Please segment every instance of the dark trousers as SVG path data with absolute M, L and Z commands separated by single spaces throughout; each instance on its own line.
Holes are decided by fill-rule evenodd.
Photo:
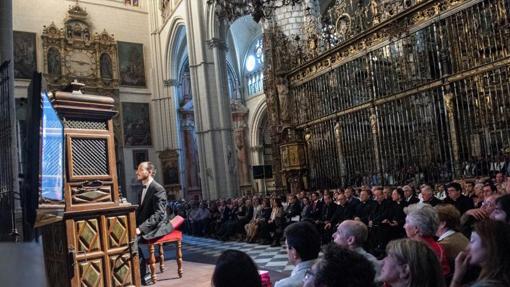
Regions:
M 143 283 L 145 277 L 147 273 L 147 266 L 149 254 L 148 253 L 148 246 L 143 238 L 139 235 L 137 235 L 137 243 L 139 259 L 140 267 L 140 276 Z

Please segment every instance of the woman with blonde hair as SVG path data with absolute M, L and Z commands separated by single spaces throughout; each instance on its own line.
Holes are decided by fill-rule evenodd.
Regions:
M 393 240 L 387 245 L 386 250 L 387 256 L 384 258 L 382 267 L 379 275 L 376 281 L 384 282 L 385 286 L 398 287 L 444 287 L 445 284 L 440 265 L 436 255 L 433 250 L 429 248 L 426 244 L 420 241 L 408 239 Z

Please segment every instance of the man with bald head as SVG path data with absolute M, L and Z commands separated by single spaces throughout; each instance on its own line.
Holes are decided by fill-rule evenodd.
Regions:
M 362 222 L 357 220 L 344 220 L 338 227 L 336 231 L 333 235 L 333 239 L 334 243 L 345 248 L 352 250 L 368 259 L 372 264 L 377 275 L 380 269 L 380 264 L 378 260 L 371 254 L 367 252 L 362 248 L 363 244 L 367 241 L 368 237 L 368 229 L 366 225 Z

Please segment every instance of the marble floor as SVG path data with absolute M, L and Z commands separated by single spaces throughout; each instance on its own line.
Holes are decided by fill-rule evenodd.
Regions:
M 235 249 L 243 251 L 250 255 L 258 266 L 260 270 L 266 270 L 270 272 L 271 280 L 273 283 L 282 278 L 289 276 L 293 266 L 288 264 L 286 252 L 284 247 L 270 247 L 266 245 L 251 244 L 240 242 L 224 242 L 212 239 L 187 236 L 184 236 L 183 243 L 183 277 L 178 279 L 177 272 L 177 266 L 175 260 L 175 248 L 172 246 L 165 247 L 165 272 L 157 274 L 158 281 L 154 286 L 166 287 L 181 286 L 211 286 L 210 280 L 213 272 L 216 260 L 222 251 L 229 249 Z

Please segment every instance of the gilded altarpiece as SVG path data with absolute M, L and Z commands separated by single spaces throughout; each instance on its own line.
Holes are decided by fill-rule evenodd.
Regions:
M 305 24 L 301 37 L 285 36 L 276 25 L 266 32 L 267 41 L 265 86 L 270 115 L 275 127 L 275 144 L 284 147 L 288 138 L 288 131 L 294 130 L 303 137 L 306 147 L 309 182 L 311 189 L 367 184 L 395 185 L 413 181 L 437 183 L 459 178 L 489 175 L 508 166 L 510 159 L 507 152 L 510 145 L 510 120 L 508 114 L 510 88 L 507 81 L 510 71 L 509 52 L 510 8 L 505 0 L 438 1 L 434 0 L 373 1 L 336 1 L 321 17 Z M 287 88 L 277 86 L 288 81 Z
M 96 32 L 92 30 L 93 26 L 85 9 L 77 4 L 70 7 L 64 19 L 64 27 L 60 28 L 54 23 L 43 27 L 42 38 L 44 68 L 43 73 L 50 91 L 67 89 L 70 82 L 76 80 L 85 84 L 83 91 L 87 93 L 112 97 L 115 101 L 115 109 L 121 112 L 119 92 L 119 80 L 117 44 L 113 34 L 109 34 L 106 30 Z M 117 113 L 113 120 L 115 131 L 115 145 L 117 153 L 119 177 L 121 186 L 125 191 L 125 177 L 122 165 L 124 161 L 122 149 L 124 145 L 121 118 Z

